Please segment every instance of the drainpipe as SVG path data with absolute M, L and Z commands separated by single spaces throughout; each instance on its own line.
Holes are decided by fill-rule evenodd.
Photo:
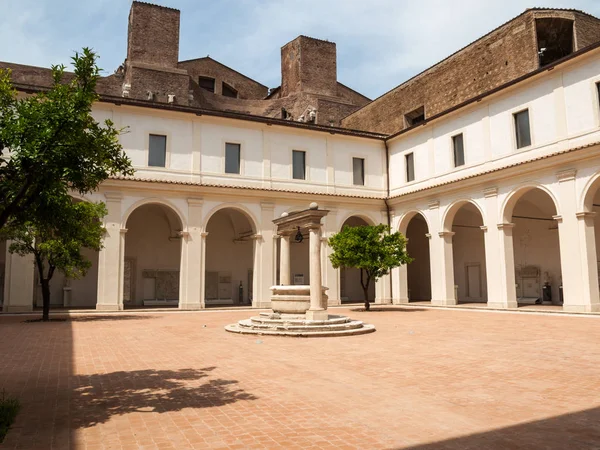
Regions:
M 387 222 L 391 233 L 391 216 L 390 207 L 388 201 L 390 194 L 390 173 L 389 150 L 387 140 L 388 139 L 384 139 L 385 152 L 386 160 L 386 195 L 384 201 L 387 213 Z M 390 299 L 393 305 L 393 283 L 390 271 L 389 285 L 390 293 Z

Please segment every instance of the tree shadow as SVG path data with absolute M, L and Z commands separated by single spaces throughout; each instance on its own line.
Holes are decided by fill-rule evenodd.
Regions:
M 208 367 L 200 369 L 154 370 L 123 371 L 75 377 L 71 401 L 72 428 L 87 428 L 107 421 L 112 417 L 136 412 L 159 413 L 159 414 L 181 410 L 185 408 L 208 408 L 242 401 L 257 400 L 255 396 L 235 387 L 238 381 L 232 380 L 214 379 L 203 381 L 215 367 Z

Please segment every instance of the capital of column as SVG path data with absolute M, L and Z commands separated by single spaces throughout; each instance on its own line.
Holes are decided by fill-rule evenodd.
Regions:
M 455 235 L 456 234 L 455 232 L 443 231 L 442 232 L 438 232 L 438 235 L 441 237 L 451 237 Z
M 305 227 L 307 228 L 311 231 L 320 230 L 322 228 L 322 224 L 318 223 L 319 224 L 310 224 L 307 226 Z
M 190 234 L 188 231 L 178 231 L 177 234 L 177 236 L 181 237 L 187 240 L 189 238 Z
M 265 201 L 260 203 L 261 209 L 261 210 L 265 211 L 274 210 L 275 205 L 273 202 L 269 202 Z
M 487 226 L 483 225 L 484 226 L 480 226 L 480 229 L 485 232 L 487 232 L 488 228 Z
M 209 234 L 208 232 L 201 232 L 200 234 L 202 238 L 206 238 Z
M 580 212 L 576 213 L 576 217 L 579 219 L 594 218 L 598 215 L 597 214 L 596 212 L 591 212 L 583 211 L 585 212 Z
M 104 195 L 107 201 L 119 201 L 123 198 L 123 194 L 120 192 L 112 192 L 108 191 L 110 192 L 104 192 Z
M 262 239 L 262 235 L 260 234 L 255 234 L 251 236 L 250 235 L 250 239 L 255 240 L 260 240 Z
M 433 236 L 429 233 L 426 233 L 425 236 L 429 239 L 433 238 L 431 237 Z
M 128 229 L 126 228 L 121 228 L 120 231 L 121 234 L 126 234 L 128 231 Z
M 553 219 L 560 223 L 564 220 L 563 219 L 561 215 L 556 215 L 552 216 L 552 218 Z
M 497 228 L 500 230 L 506 229 L 510 229 L 514 228 L 515 224 L 513 223 L 499 223 L 498 225 L 497 223 Z
M 202 206 L 204 202 L 203 198 L 199 197 L 200 198 L 188 198 L 187 201 L 189 206 Z

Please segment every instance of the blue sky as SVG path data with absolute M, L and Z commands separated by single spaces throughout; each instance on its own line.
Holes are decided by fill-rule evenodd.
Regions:
M 180 61 L 208 55 L 270 87 L 280 85 L 280 47 L 300 34 L 307 35 L 336 42 L 338 54 L 338 80 L 373 99 L 530 7 L 562 7 L 579 9 L 600 17 L 600 0 L 544 0 L 544 4 L 532 4 L 530 0 L 507 0 L 492 2 L 480 0 L 426 0 L 420 1 L 386 0 L 155 0 L 154 3 L 181 9 Z M 126 53 L 126 30 L 131 0 L 0 0 L 0 60 L 47 67 L 54 63 L 68 63 L 74 51 L 86 46 L 94 48 L 101 55 L 100 64 L 109 74 L 124 61 Z

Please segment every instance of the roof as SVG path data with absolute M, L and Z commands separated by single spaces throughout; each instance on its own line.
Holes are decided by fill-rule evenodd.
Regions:
M 347 116 L 345 118 L 349 117 L 367 107 L 378 100 L 414 80 L 420 77 L 432 69 L 435 68 L 469 47 L 486 38 L 510 23 L 531 12 L 540 11 L 562 11 L 579 13 L 595 19 L 600 20 L 596 17 L 583 11 L 569 8 L 541 8 L 538 7 L 534 8 L 529 8 L 518 15 L 496 27 L 487 33 L 459 49 L 443 59 L 425 69 L 408 79 L 377 97 L 370 103 L 358 109 Z
M 253 82 L 258 84 L 266 89 L 269 87 L 249 77 L 234 69 L 214 59 L 209 56 L 205 56 L 207 57 L 194 58 L 186 60 L 180 61 L 177 63 L 179 64 L 208 59 L 233 72 Z

